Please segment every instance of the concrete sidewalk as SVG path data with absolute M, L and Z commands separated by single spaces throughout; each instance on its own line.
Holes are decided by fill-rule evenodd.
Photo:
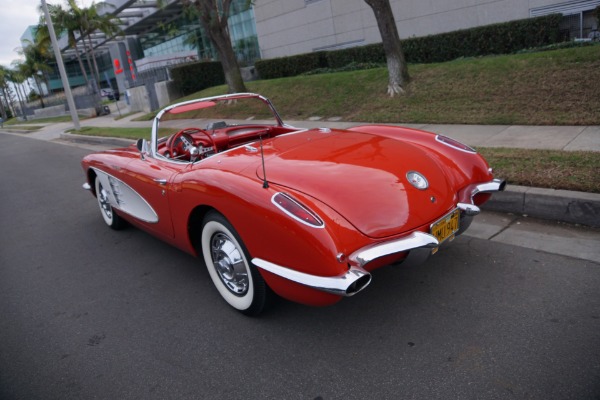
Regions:
M 600 179 L 600 126 L 527 126 L 477 125 L 399 124 L 391 124 L 411 127 L 449 136 L 471 146 L 480 147 L 500 147 L 575 151 L 580 150 L 598 152 L 598 179 Z M 505 192 L 495 194 L 492 200 L 485 204 L 485 209 L 535 217 L 600 228 L 600 194 L 586 193 L 560 190 L 533 188 L 508 185 Z M 64 133 L 74 127 L 72 122 L 48 124 L 37 124 L 33 120 L 30 125 L 45 125 L 37 131 L 12 130 L 13 133 L 40 140 L 59 141 L 114 147 L 130 145 L 132 140 L 89 137 Z M 152 121 L 131 121 L 144 114 L 132 115 L 116 121 L 115 109 L 112 114 L 80 121 L 81 126 L 108 127 L 145 127 L 150 129 Z M 365 124 L 358 122 L 346 122 L 333 119 L 325 120 L 315 117 L 305 121 L 285 121 L 292 126 L 311 128 L 319 127 L 344 128 Z M 1 128 L 0 132 L 12 132 Z
M 449 136 L 471 146 L 480 147 L 500 147 L 578 151 L 600 151 L 600 126 L 564 126 L 480 125 L 415 124 L 404 124 L 400 123 L 391 125 L 406 126 Z M 145 113 L 139 113 L 117 120 L 119 113 L 114 102 L 111 106 L 111 114 L 99 117 L 81 120 L 79 124 L 83 127 L 151 127 L 153 121 L 132 121 Z M 42 129 L 30 132 L 21 131 L 29 137 L 44 140 L 58 140 L 66 130 L 74 128 L 72 122 L 43 124 L 36 123 L 34 119 L 29 125 L 44 125 Z M 354 126 L 366 124 L 362 122 L 349 122 L 341 121 L 337 118 L 324 119 L 313 117 L 308 120 L 299 121 L 285 120 L 286 123 L 293 126 L 311 128 L 323 127 L 332 128 L 348 128 Z M 121 114 L 125 115 L 130 112 L 123 100 L 119 104 Z

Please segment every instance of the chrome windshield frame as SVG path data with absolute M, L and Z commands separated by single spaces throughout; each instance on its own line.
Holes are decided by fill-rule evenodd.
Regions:
M 256 98 L 261 100 L 268 106 L 277 122 L 278 126 L 285 126 L 279 114 L 269 99 L 261 95 L 254 93 L 235 93 L 233 94 L 215 96 L 191 100 L 174 104 L 166 107 L 157 113 L 153 121 L 151 132 L 150 155 L 152 157 L 157 158 L 158 152 L 158 134 L 160 125 L 160 121 L 163 115 L 175 108 L 204 101 L 216 101 L 231 100 L 249 98 Z M 166 157 L 165 160 L 169 160 Z

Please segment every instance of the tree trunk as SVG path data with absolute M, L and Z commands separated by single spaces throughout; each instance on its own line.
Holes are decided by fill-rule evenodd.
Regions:
M 82 42 L 84 46 L 85 52 L 86 60 L 88 67 L 88 71 L 89 69 L 91 76 L 92 74 L 92 79 L 94 79 L 93 75 L 93 67 L 90 59 L 90 55 L 89 51 L 85 42 L 86 41 L 82 39 Z
M 98 88 L 100 84 L 99 71 L 96 60 L 95 53 L 93 47 L 93 43 L 89 34 L 88 37 L 89 46 L 92 57 L 94 67 L 95 77 L 97 85 Z
M 17 90 L 17 97 L 18 95 L 21 110 L 24 120 L 27 120 L 27 115 L 26 117 L 25 109 L 26 97 L 24 93 L 25 92 L 22 81 L 19 85 L 15 83 L 15 86 Z
M 7 121 L 8 119 L 4 103 L 4 98 L 2 95 L 0 98 L 0 113 L 4 121 Z
M 38 88 L 39 92 L 41 107 L 45 109 L 45 105 L 43 99 L 43 92 L 41 88 L 41 85 L 39 81 L 39 78 L 34 74 L 33 78 Z
M 222 64 L 223 70 L 229 93 L 233 93 L 246 92 L 247 90 L 243 81 L 235 53 L 232 46 L 227 24 L 231 2 L 231 0 L 222 0 L 219 7 L 216 0 L 195 0 L 194 5 L 199 11 L 199 20 L 218 54 L 220 60 Z
M 228 32 L 224 32 L 226 33 L 208 34 L 219 55 L 220 62 L 221 61 L 229 93 L 235 93 L 246 92 L 247 90 L 243 81 L 237 59 L 232 47 Z
M 74 48 L 77 59 L 86 85 L 86 87 L 89 83 L 87 74 L 78 50 L 76 45 L 75 44 Z
M 389 0 L 364 0 L 372 9 L 376 18 L 386 56 L 389 80 L 387 93 L 392 97 L 396 94 L 402 93 L 405 85 L 410 79 L 406 62 Z
M 6 106 L 10 112 L 11 112 L 13 117 L 16 117 L 16 111 L 13 102 L 13 98 L 12 100 L 10 90 L 7 83 L 1 88 L 4 97 L 6 101 Z

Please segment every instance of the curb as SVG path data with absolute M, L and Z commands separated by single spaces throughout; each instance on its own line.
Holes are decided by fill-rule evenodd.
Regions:
M 600 194 L 572 191 L 539 188 L 511 185 L 507 185 L 505 191 L 494 193 L 489 201 L 481 207 L 486 210 L 525 215 L 532 217 L 588 226 L 600 229 Z
M 0 128 L 0 131 L 6 133 L 10 133 L 27 134 L 34 133 L 38 130 L 29 130 L 14 128 L 16 129 L 11 128 L 3 127 L 5 128 Z
M 578 224 L 595 228 L 600 228 L 600 194 L 572 191 L 540 188 L 511 185 L 507 185 L 503 192 L 495 192 L 490 200 L 482 206 L 483 210 L 503 212 L 574 224 Z M 69 142 L 125 147 L 129 146 L 135 142 L 129 139 L 99 137 L 62 133 L 59 138 Z
M 97 145 L 105 145 L 119 147 L 127 147 L 133 144 L 135 144 L 135 140 L 131 139 L 117 138 L 111 138 L 95 136 L 76 135 L 67 133 L 60 133 L 60 140 L 76 143 L 90 144 Z

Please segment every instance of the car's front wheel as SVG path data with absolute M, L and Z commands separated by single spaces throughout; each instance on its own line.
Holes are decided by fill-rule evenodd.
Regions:
M 95 188 L 96 196 L 101 214 L 106 224 L 111 228 L 116 230 L 120 230 L 126 226 L 126 222 L 114 212 L 109 200 L 109 196 L 108 192 L 104 189 L 98 177 L 96 177 L 95 182 Z
M 257 315 L 263 310 L 267 301 L 268 291 L 266 284 L 257 269 L 248 262 L 251 258 L 241 239 L 233 227 L 225 217 L 217 212 L 211 211 L 204 218 L 201 240 L 202 253 L 209 273 L 217 289 L 226 302 L 234 308 L 247 315 Z

